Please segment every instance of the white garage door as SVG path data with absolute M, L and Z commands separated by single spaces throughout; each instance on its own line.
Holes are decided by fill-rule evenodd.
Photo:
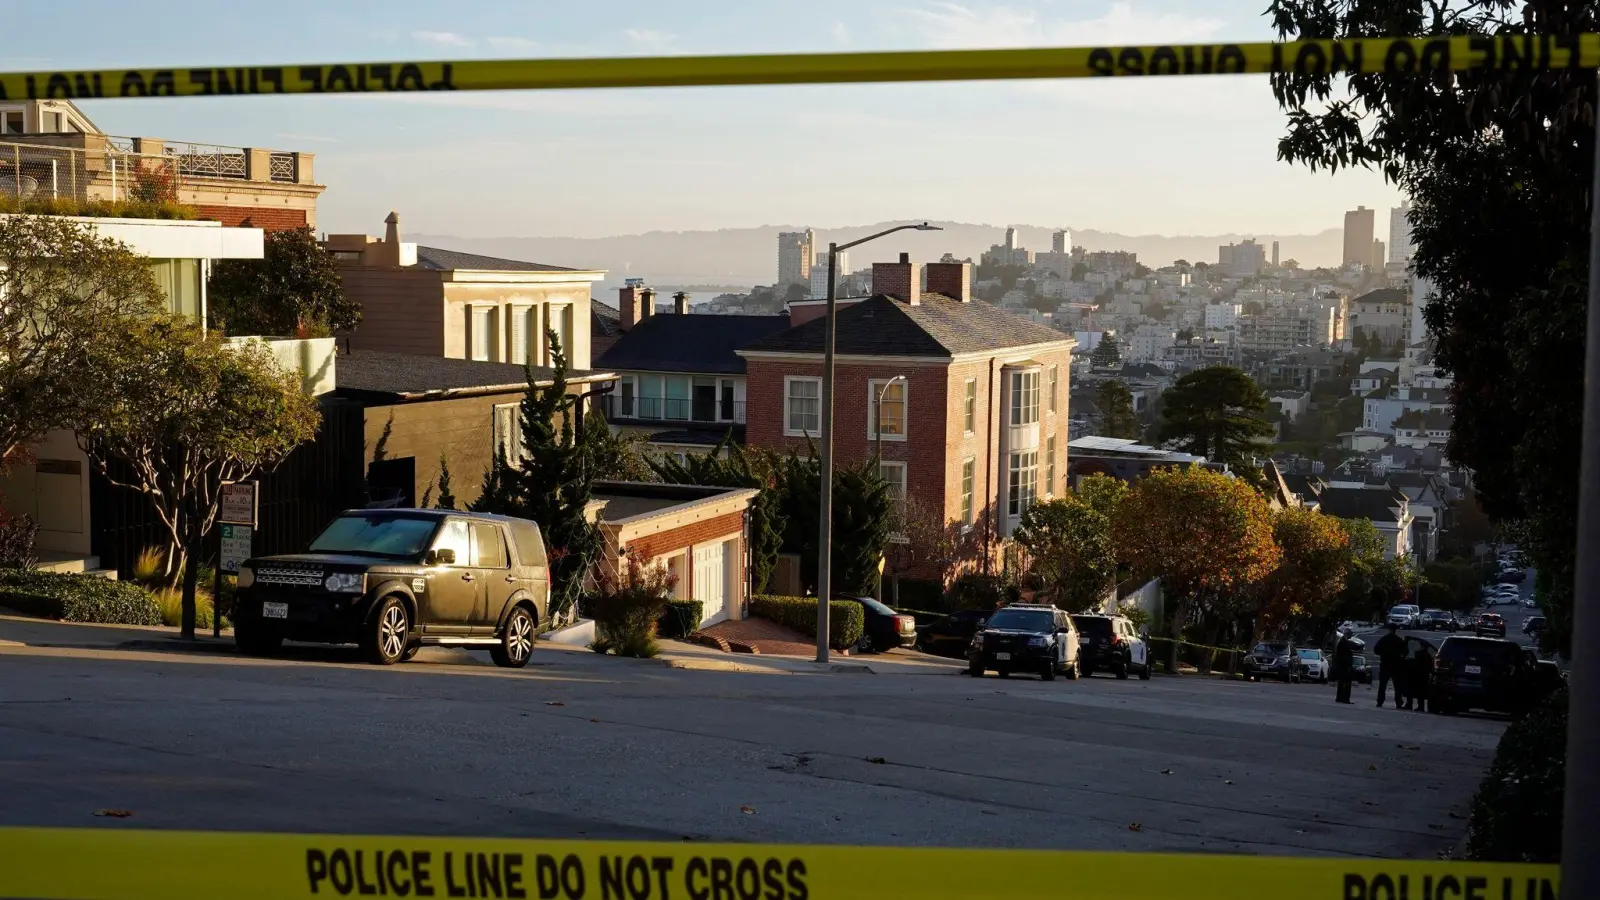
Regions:
M 725 572 L 724 543 L 696 547 L 693 552 L 693 575 L 692 588 L 693 598 L 703 603 L 703 626 L 721 621 L 727 617 L 725 606 Z

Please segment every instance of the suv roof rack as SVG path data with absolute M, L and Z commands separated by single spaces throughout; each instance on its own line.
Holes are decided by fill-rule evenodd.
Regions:
M 1007 608 L 1034 609 L 1055 609 L 1054 604 L 1022 603 L 1007 604 Z

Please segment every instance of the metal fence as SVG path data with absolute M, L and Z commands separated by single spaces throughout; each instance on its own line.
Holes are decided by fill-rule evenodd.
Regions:
M 48 143 L 48 135 L 22 135 L 19 140 L 0 139 L 0 196 L 22 199 L 67 199 L 83 201 L 155 201 L 177 198 L 177 191 L 197 180 L 262 180 L 281 183 L 296 183 L 300 172 L 297 153 L 274 151 L 266 155 L 266 179 L 253 178 L 250 163 L 251 152 L 244 148 L 165 141 L 159 153 L 141 152 L 140 142 L 133 138 L 89 136 L 83 147 Z

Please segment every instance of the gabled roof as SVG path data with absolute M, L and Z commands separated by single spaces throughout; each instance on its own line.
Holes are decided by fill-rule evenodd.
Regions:
M 521 365 L 354 349 L 335 358 L 336 389 L 347 394 L 405 399 L 419 399 L 431 394 L 515 392 L 526 389 L 528 373 Z M 603 380 L 605 374 L 591 370 L 568 371 L 568 381 Z M 545 367 L 530 367 L 536 381 L 547 383 L 553 378 L 553 370 Z
M 1350 300 L 1352 304 L 1359 303 L 1408 303 L 1410 299 L 1409 294 L 1403 290 L 1392 288 L 1381 288 Z
M 507 259 L 432 247 L 417 246 L 417 266 L 424 268 L 443 271 L 463 270 L 474 271 L 543 272 L 569 272 L 586 271 L 572 268 Z
M 625 332 L 594 364 L 609 371 L 644 371 L 723 374 L 742 374 L 746 372 L 746 361 L 735 352 L 789 328 L 789 315 L 750 315 L 656 314 L 646 318 Z
M 591 299 L 590 303 L 591 319 L 591 335 L 607 337 L 615 336 L 621 334 L 621 322 L 619 310 L 600 301 Z
M 1377 522 L 1400 523 L 1402 510 L 1408 502 L 1404 494 L 1388 485 L 1358 488 L 1328 487 L 1317 496 L 1321 512 L 1342 518 L 1367 519 Z
M 912 305 L 889 295 L 878 294 L 839 310 L 836 315 L 836 352 L 842 355 L 867 355 L 947 357 L 1074 340 L 1070 335 L 1027 320 L 979 299 L 964 303 L 938 294 L 923 293 L 918 304 Z M 823 317 L 756 341 L 744 349 L 754 352 L 822 354 L 826 323 Z

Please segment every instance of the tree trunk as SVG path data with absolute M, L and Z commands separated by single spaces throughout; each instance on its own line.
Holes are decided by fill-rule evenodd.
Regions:
M 1207 626 L 1206 635 L 1204 643 L 1210 648 L 1216 647 L 1221 635 L 1222 626 L 1220 622 L 1212 622 Z M 1202 653 L 1203 664 L 1200 673 L 1209 675 L 1213 670 L 1217 651 L 1213 649 L 1205 649 Z
M 1169 640 L 1166 650 L 1166 665 L 1169 674 L 1177 674 L 1178 670 L 1179 643 L 1182 638 L 1183 625 L 1187 618 L 1190 600 L 1184 599 L 1175 604 L 1168 624 L 1169 630 Z
M 195 640 L 197 612 L 196 593 L 198 578 L 200 543 L 195 534 L 196 526 L 192 519 L 186 531 L 187 545 L 183 548 L 185 559 L 183 573 L 182 596 L 181 635 L 184 640 Z

